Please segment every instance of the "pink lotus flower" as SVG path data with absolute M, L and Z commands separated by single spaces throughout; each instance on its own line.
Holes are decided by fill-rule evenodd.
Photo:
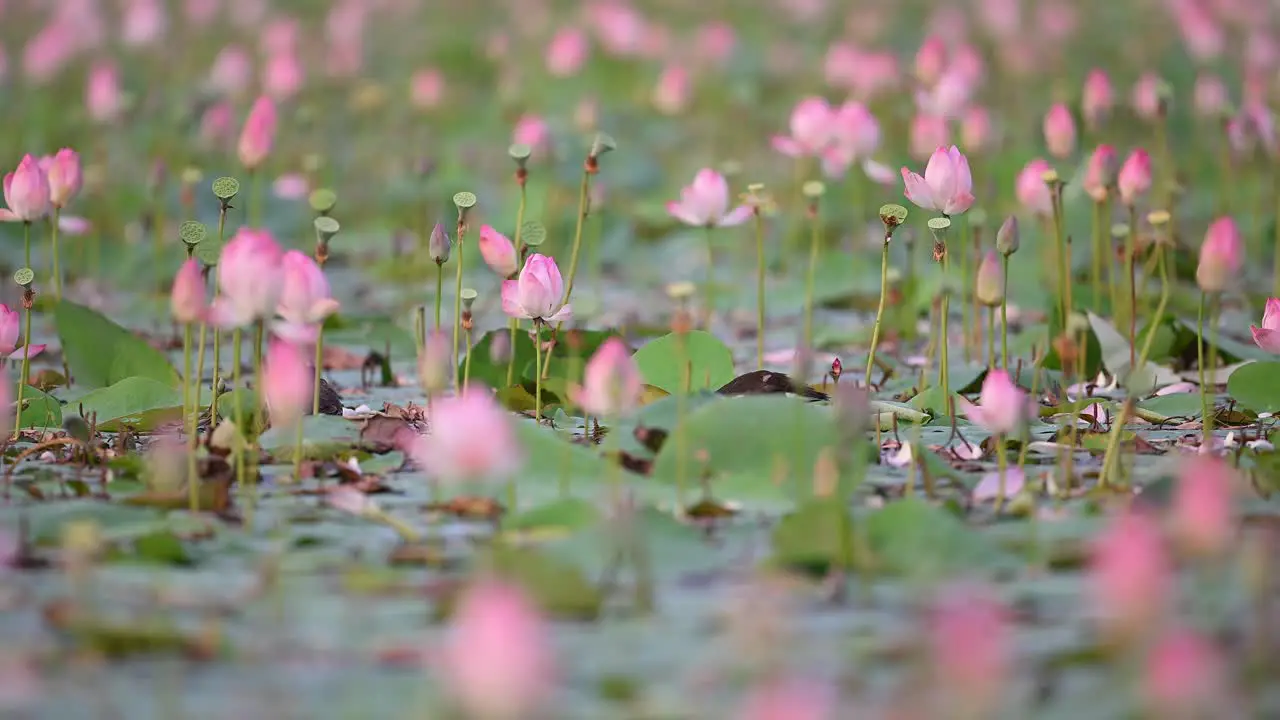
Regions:
M 300 173 L 287 173 L 277 177 L 273 182 L 271 187 L 273 196 L 285 200 L 296 201 L 305 199 L 311 191 L 310 184 L 306 176 Z
M 269 318 L 275 313 L 281 289 L 283 252 L 268 231 L 242 227 L 223 249 L 217 268 L 217 276 L 219 292 L 210 309 L 210 320 L 223 329 L 242 327 L 256 320 Z
M 584 376 L 584 385 L 573 389 L 573 399 L 586 412 L 592 415 L 609 418 L 625 415 L 637 407 L 643 390 L 643 382 L 638 369 L 628 349 L 621 339 L 612 336 L 602 344 L 586 365 Z
M 332 298 L 329 284 L 323 271 L 310 256 L 296 249 L 284 253 L 281 259 L 280 293 L 277 301 L 276 312 L 283 320 L 274 327 L 277 334 L 290 342 L 305 345 L 316 343 L 320 327 L 327 318 L 339 310 L 339 303 Z
M 305 415 L 313 400 L 313 374 L 301 349 L 293 343 L 277 338 L 272 338 L 263 365 L 263 392 L 272 425 L 278 427 L 291 427 Z
M 1139 197 L 1151 189 L 1152 181 L 1152 171 L 1150 155 L 1144 150 L 1135 148 L 1127 157 L 1117 176 L 1117 188 L 1123 202 L 1128 206 L 1134 205 Z
M 1280 298 L 1269 298 L 1266 303 L 1261 327 L 1251 325 L 1250 329 L 1255 343 L 1259 348 L 1271 353 L 1280 354 Z
M 680 114 L 687 108 L 691 96 L 692 86 L 689 71 L 683 66 L 675 62 L 667 64 L 652 91 L 652 101 L 656 109 L 664 115 L 672 116 Z
M 550 140 L 550 130 L 545 120 L 538 115 L 527 114 L 520 117 L 513 130 L 512 142 L 518 144 L 525 144 L 535 151 L 545 150 Z
M 730 195 L 728 185 L 724 176 L 707 167 L 697 173 L 692 183 L 681 190 L 681 200 L 667 202 L 667 211 L 673 217 L 691 226 L 704 227 L 717 227 L 734 226 L 746 221 L 751 215 L 751 208 L 742 205 L 730 210 Z
M 776 151 L 793 158 L 818 156 L 827 150 L 833 140 L 835 114 L 825 99 L 818 97 L 809 97 L 800 101 L 793 110 L 790 116 L 789 125 L 790 134 L 786 136 L 773 136 L 772 145 Z
M 545 62 L 548 73 L 555 77 L 569 77 L 577 74 L 584 65 L 588 55 L 589 49 L 587 36 L 581 29 L 570 27 L 559 30 L 551 40 L 546 50 Z
M 1115 638 L 1132 638 L 1148 630 L 1160 616 L 1171 581 L 1171 567 L 1165 550 L 1159 525 L 1144 512 L 1128 511 L 1113 519 L 1094 545 L 1090 561 L 1089 578 L 1093 606 L 1100 617 L 1104 629 Z
M 1086 125 L 1091 128 L 1096 128 L 1102 123 L 1112 110 L 1115 101 L 1113 88 L 1109 78 L 1105 71 L 1095 68 L 1087 76 L 1084 84 L 1082 100 L 1082 112 Z
M 1041 216 L 1050 216 L 1053 211 L 1053 198 L 1051 190 L 1044 179 L 1045 173 L 1053 168 L 1044 159 L 1036 158 L 1027 163 L 1017 177 L 1015 185 L 1015 193 L 1019 201 L 1028 211 Z
M 1244 257 L 1244 243 L 1243 238 L 1234 220 L 1229 217 L 1223 217 L 1216 220 L 1209 226 L 1200 250 L 1199 261 L 1196 273 L 1197 282 L 1201 290 L 1208 293 L 1216 293 L 1224 291 L 1230 282 L 1237 277 L 1242 268 Z
M 253 105 L 241 133 L 238 146 L 239 160 L 245 168 L 251 171 L 257 169 L 270 153 L 275 139 L 277 127 L 277 117 L 275 105 L 269 96 L 260 96 Z
M 210 70 L 208 83 L 210 88 L 230 96 L 236 96 L 244 92 L 248 87 L 251 81 L 253 68 L 251 59 L 244 49 L 235 45 L 229 45 L 218 53 Z
M 572 317 L 571 305 L 564 303 L 565 289 L 561 273 L 554 258 L 534 253 L 529 255 L 517 278 L 504 281 L 501 288 L 501 302 L 504 313 L 511 317 L 546 322 L 564 322 Z
M 540 715 L 540 709 L 553 693 L 556 671 L 549 631 L 539 611 L 520 588 L 500 580 L 485 578 L 476 582 L 460 599 L 454 616 L 441 667 L 448 680 L 448 686 L 467 716 L 483 720 L 516 720 Z
M 962 214 L 972 206 L 975 200 L 972 191 L 972 178 L 967 160 L 954 145 L 949 148 L 939 146 L 928 162 L 923 177 L 903 167 L 901 171 L 905 186 L 905 196 L 917 206 L 927 210 L 935 210 L 949 216 Z
M 50 202 L 54 208 L 63 208 L 78 194 L 82 186 L 82 172 L 79 154 L 69 148 L 63 148 L 54 155 L 42 157 L 39 164 L 46 175 L 50 191 Z
M 1158 117 L 1161 110 L 1160 88 L 1162 80 L 1153 73 L 1148 72 L 1143 74 L 1135 84 L 1132 91 L 1131 102 L 1135 114 L 1141 119 L 1150 121 Z
M 444 79 L 442 74 L 438 69 L 428 68 L 416 72 L 411 79 L 410 90 L 410 98 L 413 105 L 420 109 L 427 110 L 437 107 L 443 99 L 444 87 Z
M 8 209 L 0 212 L 0 220 L 31 222 L 44 216 L 48 211 L 50 205 L 51 193 L 48 180 L 39 163 L 31 154 L 24 156 L 17 168 L 12 172 L 5 175 L 3 182 L 3 192 Z
M 988 306 L 999 306 L 1005 297 L 1005 288 L 1002 264 L 995 250 L 988 250 L 979 266 L 974 287 L 975 298 L 982 304 Z
M 98 61 L 91 67 L 86 87 L 85 103 L 90 117 L 95 121 L 101 123 L 111 123 L 117 120 L 123 107 L 123 103 L 118 70 L 111 61 Z
M 915 56 L 914 69 L 916 78 L 922 85 L 929 86 L 933 85 L 942 74 L 947 62 L 947 48 L 944 39 L 937 35 L 931 35 L 923 41 Z
M 942 74 L 938 81 L 927 89 L 917 92 L 916 97 L 917 108 L 921 113 L 949 118 L 955 117 L 968 106 L 975 90 L 974 81 L 959 68 L 952 67 Z
M 1083 187 L 1087 194 L 1096 202 L 1102 202 L 1106 200 L 1116 179 L 1116 152 L 1112 146 L 1104 144 L 1098 146 L 1090 156 L 1083 181 Z
M 1171 507 L 1171 518 L 1173 532 L 1183 550 L 1192 555 L 1211 557 L 1219 555 L 1231 545 L 1235 531 L 1233 505 L 1233 487 L 1237 480 L 1233 468 L 1220 457 L 1199 454 L 1181 464 Z
M 700 60 L 711 65 L 721 65 L 730 59 L 736 44 L 736 34 L 732 26 L 722 21 L 710 21 L 698 28 L 696 39 L 694 44 Z
M 199 262 L 194 259 L 187 259 L 180 268 L 173 283 L 171 293 L 171 310 L 175 320 L 182 325 L 197 323 L 203 319 L 206 311 L 206 289 Z
M 523 462 L 523 455 L 509 414 L 493 400 L 492 393 L 482 386 L 472 384 L 464 394 L 434 400 L 431 433 L 421 437 L 416 447 L 415 459 L 430 475 L 448 483 L 497 480 L 507 478 L 519 471 Z
M 1030 402 L 1026 393 L 1013 383 L 1007 372 L 1001 369 L 994 369 L 987 372 L 980 394 L 980 404 L 969 407 L 967 414 L 969 418 L 991 433 L 997 435 L 1006 435 L 1017 432 L 1028 419 L 1030 412 Z
M 909 130 L 909 144 L 911 157 L 920 160 L 928 160 L 938 147 L 946 147 L 949 143 L 950 131 L 946 117 L 921 113 L 917 113 L 912 119 Z
M 453 369 L 454 359 L 450 337 L 441 329 L 434 329 L 425 336 L 424 345 L 418 357 L 418 366 L 419 380 L 426 394 L 434 395 L 446 389 L 453 377 Z
M 164 34 L 167 23 L 163 4 L 157 0 L 129 0 L 124 6 L 121 33 L 121 39 L 126 46 L 140 47 L 153 44 Z
M 868 160 L 879 147 L 881 139 L 880 126 L 876 119 L 864 105 L 855 101 L 846 101 L 834 114 L 832 125 L 832 144 L 822 156 L 822 160 L 824 172 L 828 177 L 835 178 L 842 176 L 853 163 L 862 160 Z
M 265 96 L 277 100 L 285 100 L 294 96 L 301 88 L 305 78 L 305 74 L 301 59 L 295 52 L 277 52 L 268 56 L 263 69 L 262 85 Z
M 1210 61 L 1221 55 L 1225 42 L 1225 35 L 1222 27 L 1211 13 L 1207 4 L 1196 2 L 1184 2 L 1172 2 L 1173 15 L 1187 50 L 1192 57 L 1200 61 Z
M 992 131 L 990 114 L 985 108 L 978 106 L 971 106 L 964 111 L 961 117 L 961 143 L 967 153 L 978 153 L 988 148 L 992 138 Z M 945 144 L 945 138 L 943 143 L 936 144 Z
M 991 717 L 1010 676 L 1012 655 L 1012 635 L 1007 610 L 987 588 L 980 586 L 960 586 L 950 588 L 942 594 L 932 610 L 928 625 L 932 678 L 941 697 L 961 705 L 963 709 L 956 713 L 957 717 Z
M 200 120 L 199 134 L 202 141 L 209 146 L 220 146 L 228 144 L 234 131 L 235 116 L 234 111 L 230 103 L 225 101 L 212 104 L 205 111 Z
M 834 717 L 833 697 L 829 688 L 810 680 L 798 678 L 766 681 L 752 690 L 737 720 L 824 720 Z
M 1067 158 L 1074 152 L 1076 141 L 1076 131 L 1074 121 L 1069 109 L 1063 104 L 1059 103 L 1052 106 L 1045 116 L 1043 123 L 1043 131 L 1048 151 L 1053 156 L 1059 158 Z
M 519 262 L 515 247 L 511 240 L 488 225 L 482 225 L 479 234 L 479 249 L 485 263 L 497 274 L 503 278 L 510 278 L 519 268 Z
M 1167 632 L 1148 652 L 1140 690 L 1145 704 L 1152 718 L 1223 717 L 1226 683 L 1224 662 L 1221 652 L 1210 639 L 1191 629 L 1177 628 Z
M 0 357 L 10 357 L 23 347 L 19 342 L 21 330 L 21 313 L 16 310 L 10 310 L 8 306 L 0 303 Z M 32 345 L 27 353 L 27 357 L 35 357 L 47 347 L 42 345 Z
M 1193 93 L 1193 105 L 1196 111 L 1200 116 L 1208 118 L 1216 118 L 1221 116 L 1225 113 L 1230 101 L 1226 86 L 1220 77 L 1203 71 L 1197 78 Z

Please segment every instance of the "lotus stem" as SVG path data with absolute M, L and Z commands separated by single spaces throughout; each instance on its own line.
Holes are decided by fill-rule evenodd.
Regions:
M 318 330 L 315 348 L 314 366 L 312 414 L 316 415 L 320 415 L 320 391 L 323 363 L 323 324 Z
M 1136 205 L 1131 203 L 1128 207 L 1129 219 L 1128 231 L 1125 241 L 1125 272 L 1128 278 L 1130 296 L 1129 315 L 1130 368 L 1136 368 L 1136 328 L 1138 308 L 1137 299 L 1136 270 L 1135 272 L 1136 237 L 1138 229 L 1137 212 Z
M 754 213 L 755 237 L 757 260 L 757 333 L 756 343 L 757 357 L 757 369 L 762 371 L 764 364 L 765 333 L 766 317 L 766 300 L 765 287 L 766 265 L 764 237 L 763 217 L 758 207 Z
M 441 327 L 441 318 L 443 279 L 443 270 L 442 263 L 437 263 L 436 294 L 435 292 L 434 308 L 435 330 L 439 331 Z
M 543 322 L 535 317 L 534 322 L 535 336 L 534 342 L 535 348 L 535 413 L 534 415 L 535 423 L 541 423 L 542 377 L 542 349 L 541 351 Z
M 188 428 L 187 479 L 190 511 L 194 513 L 199 510 L 198 478 L 196 474 L 196 467 L 194 447 L 195 424 L 191 394 L 192 374 L 191 353 L 192 327 L 191 323 L 185 323 L 183 330 L 183 373 L 182 377 L 183 407 L 183 423 Z
M 53 283 L 55 300 L 61 301 L 61 282 L 59 252 L 59 224 L 61 212 L 61 207 L 55 206 L 53 209 L 53 215 L 51 225 L 51 238 L 53 270 Z
M 888 285 L 887 274 L 891 234 L 886 233 L 882 247 L 880 277 L 880 290 L 876 316 L 874 324 L 866 368 L 865 375 L 867 386 L 871 386 L 871 379 L 880 335 L 882 319 L 887 299 Z
M 457 227 L 457 265 L 455 279 L 455 306 L 453 336 L 453 363 L 455 371 L 455 387 L 461 387 L 461 372 L 462 368 L 460 360 L 461 322 L 462 300 L 461 296 L 465 254 L 464 239 L 467 226 L 461 214 L 460 214 Z M 437 295 L 437 305 L 439 302 L 439 295 Z
M 1002 266 L 1003 284 L 1005 291 L 1001 299 L 1000 309 L 1001 323 L 1001 365 L 1007 373 L 1010 367 L 1009 363 L 1008 340 L 1008 284 L 1010 260 L 1010 256 L 1002 255 Z M 994 335 L 994 327 L 991 331 Z
M 21 415 L 23 404 L 23 396 L 25 387 L 28 383 L 28 377 L 30 361 L 30 348 L 32 305 L 31 299 L 34 294 L 29 288 L 25 291 L 23 304 L 24 310 L 23 357 L 21 367 L 19 382 L 16 395 L 15 418 L 13 440 L 17 441 L 20 437 L 21 421 Z
M 705 312 L 705 326 L 709 331 L 711 327 L 716 305 L 715 278 L 714 226 L 708 225 L 704 229 L 704 237 L 706 250 L 707 266 L 704 291 L 706 307 Z
M 575 285 L 576 273 L 578 265 L 585 220 L 589 213 L 589 205 L 591 178 L 594 172 L 594 158 L 589 158 L 585 164 L 579 190 L 578 209 L 572 246 L 569 273 L 564 296 L 564 304 L 569 303 Z

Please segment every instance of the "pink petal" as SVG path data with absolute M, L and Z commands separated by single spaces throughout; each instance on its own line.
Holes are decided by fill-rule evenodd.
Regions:
M 17 222 L 21 220 L 14 212 L 6 208 L 0 208 L 0 221 L 5 222 Z
M 739 225 L 751 218 L 753 214 L 752 208 L 742 205 L 734 209 L 720 219 L 717 225 L 721 227 L 727 227 Z
M 799 144 L 792 138 L 788 136 L 774 136 L 771 140 L 771 144 L 774 150 L 789 157 L 798 157 L 804 154 L 803 150 Z
M 688 225 L 701 225 L 698 218 L 684 205 L 673 201 L 669 201 L 666 206 L 668 213 L 673 217 Z
M 975 502 L 982 502 L 997 499 L 999 495 L 1000 483 L 1000 472 L 985 473 L 973 491 L 972 498 Z M 1025 485 L 1025 476 L 1023 472 L 1015 467 L 1010 467 L 1005 470 L 1005 499 L 1015 495 L 1021 491 Z
M 573 314 L 572 311 L 571 304 L 565 304 L 560 310 L 550 317 L 544 319 L 548 322 L 566 322 L 572 319 Z
M 33 358 L 39 355 L 46 349 L 47 345 L 45 344 L 30 345 L 30 350 L 27 354 L 28 359 Z
M 501 291 L 501 304 L 503 312 L 508 316 L 523 319 L 529 319 L 530 317 L 519 304 L 517 300 L 518 292 L 518 285 L 516 280 L 507 280 L 502 282 Z
M 1280 331 L 1254 326 L 1250 326 L 1255 344 L 1260 348 L 1270 353 L 1280 354 Z
M 936 210 L 937 206 L 930 187 L 921 176 L 903 167 L 901 172 L 904 183 L 904 194 L 906 198 L 922 209 Z

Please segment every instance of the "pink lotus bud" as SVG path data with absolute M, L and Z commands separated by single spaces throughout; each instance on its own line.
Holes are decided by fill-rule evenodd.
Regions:
M 947 50 L 945 42 L 940 36 L 932 35 L 924 40 L 915 57 L 914 68 L 916 79 L 925 86 L 932 86 L 942 74 L 947 62 Z
M 978 106 L 971 106 L 963 112 L 961 119 L 961 143 L 968 153 L 979 153 L 988 147 L 992 139 L 992 131 L 990 115 L 985 108 Z
M 1173 15 L 1188 53 L 1195 59 L 1201 61 L 1210 61 L 1221 55 L 1225 42 L 1225 36 L 1222 27 L 1211 13 L 1207 4 L 1192 1 L 1192 2 L 1172 2 Z
M 1053 195 L 1051 189 L 1044 180 L 1045 173 L 1052 169 L 1049 163 L 1041 158 L 1036 158 L 1027 163 L 1017 177 L 1015 185 L 1015 193 L 1019 201 L 1025 209 L 1037 215 L 1044 216 L 1050 216 L 1053 212 Z
M 11 356 L 24 346 L 19 342 L 21 331 L 21 313 L 10 309 L 6 304 L 0 304 L 0 358 Z M 46 345 L 32 345 L 28 357 L 34 357 L 44 350 Z
M 124 7 L 121 36 L 125 46 L 141 47 L 155 43 L 164 34 L 167 23 L 163 4 L 158 0 L 128 0 Z
M 480 720 L 516 720 L 540 715 L 540 707 L 546 703 L 553 689 L 556 670 L 549 631 L 538 610 L 520 588 L 495 579 L 480 579 L 462 597 L 453 618 L 442 669 L 448 680 L 448 687 L 468 716 Z
M 238 46 L 231 45 L 224 48 L 216 57 L 210 70 L 209 79 L 209 84 L 211 88 L 227 95 L 235 96 L 240 94 L 248 88 L 252 75 L 252 61 L 244 49 Z
M 935 606 L 928 627 L 934 685 L 940 696 L 950 703 L 958 703 L 961 708 L 954 717 L 991 717 L 999 703 L 1001 694 L 1008 682 L 1011 668 L 1011 633 L 1006 609 L 987 588 L 979 586 L 947 588 Z
M 278 427 L 291 427 L 305 415 L 313 400 L 313 374 L 303 353 L 297 345 L 274 337 L 270 343 L 263 365 L 263 392 L 272 425 Z
M 108 61 L 98 61 L 91 67 L 86 88 L 85 102 L 90 117 L 98 123 L 111 123 L 117 120 L 123 106 L 118 70 L 114 64 Z
M 1216 118 L 1220 117 L 1225 113 L 1229 103 L 1229 96 L 1226 86 L 1219 76 L 1203 72 L 1196 79 L 1193 97 L 1193 103 L 1195 110 L 1201 117 Z
M 1135 148 L 1127 157 L 1117 176 L 1117 187 L 1121 198 L 1125 205 L 1133 206 L 1140 197 L 1150 190 L 1152 183 L 1152 171 L 1150 155 L 1144 150 Z
M 1144 512 L 1127 511 L 1113 519 L 1093 547 L 1090 568 L 1091 591 L 1094 608 L 1105 631 L 1114 639 L 1130 639 L 1142 634 L 1151 627 L 1161 614 L 1170 584 L 1170 564 L 1164 546 L 1159 525 Z
M 1235 529 L 1233 511 L 1233 490 L 1236 480 L 1233 468 L 1220 457 L 1199 454 L 1180 465 L 1178 483 L 1173 497 L 1171 516 L 1174 534 L 1183 550 L 1192 555 L 1211 557 L 1220 555 L 1232 542 Z
M 1152 647 L 1147 656 L 1141 688 L 1144 701 L 1152 718 L 1191 718 L 1223 716 L 1226 683 L 1224 662 L 1221 652 L 1210 639 L 1191 629 L 1175 629 L 1168 632 Z
M 910 134 L 909 139 L 910 155 L 917 160 L 928 160 L 937 148 L 948 146 L 950 133 L 946 117 L 921 113 L 913 116 L 909 130 Z
M 9 380 L 8 370 L 0 364 L 0 407 L 7 408 L 14 406 L 12 385 Z M 9 566 L 14 554 L 13 550 L 17 549 L 17 545 L 9 545 L 6 541 L 14 539 L 10 537 L 0 537 L 0 574 L 2 574 L 5 567 Z M 8 417 L 0 417 L 0 435 L 6 435 L 12 431 L 13 417 L 11 413 L 0 413 Z
M 30 222 L 43 217 L 49 210 L 51 193 L 48 180 L 39 163 L 31 154 L 24 156 L 17 168 L 12 172 L 5 175 L 3 182 L 3 193 L 8 210 L 3 213 L 3 219 Z
M 900 170 L 905 184 L 904 196 L 917 206 L 927 210 L 935 210 L 949 216 L 962 214 L 972 206 L 975 200 L 972 191 L 973 182 L 967 158 L 953 145 L 949 147 L 939 146 L 930 158 L 923 176 L 917 174 L 904 167 Z
M 1209 226 L 1200 250 L 1199 261 L 1196 273 L 1197 282 L 1201 290 L 1207 293 L 1219 293 L 1226 289 L 1229 283 L 1237 278 L 1242 268 L 1244 257 L 1244 243 L 1243 238 L 1234 220 L 1230 217 L 1223 217 L 1216 220 Z
M 191 324 L 199 322 L 203 319 L 206 309 L 206 290 L 199 263 L 194 259 L 187 259 L 180 268 L 173 283 L 171 293 L 171 310 L 175 320 L 180 324 Z
M 1110 189 L 1116 180 L 1116 152 L 1112 146 L 1104 144 L 1098 146 L 1090 157 L 1083 182 L 1083 188 L 1095 202 L 1103 202 L 1109 195 Z
M 994 435 L 1007 435 L 1019 431 L 1028 419 L 1030 408 L 1028 395 L 1014 384 L 1007 372 L 1001 369 L 994 369 L 987 372 L 980 394 L 980 404 L 970 407 L 968 411 L 969 418 Z
M 674 116 L 682 112 L 687 108 L 692 88 L 688 70 L 680 64 L 672 62 L 668 64 L 663 70 L 652 92 L 652 101 L 656 109 L 664 115 Z
M 575 75 L 580 71 L 586 60 L 589 52 L 587 36 L 581 29 L 571 27 L 560 30 L 551 40 L 546 50 L 545 62 L 548 73 L 555 77 L 569 77 Z
M 563 302 L 565 290 L 562 276 L 554 258 L 534 253 L 529 255 L 517 279 L 504 281 L 501 288 L 501 302 L 503 311 L 509 316 L 521 319 L 533 319 L 545 322 L 563 322 L 572 316 L 571 306 Z
M 519 267 L 519 262 L 515 247 L 511 240 L 488 225 L 483 225 L 480 230 L 479 237 L 479 249 L 485 263 L 497 274 L 503 278 L 508 278 L 515 274 Z
M 242 227 L 223 249 L 217 268 L 219 293 L 210 309 L 210 319 L 221 328 L 228 329 L 245 326 L 257 319 L 266 319 L 275 314 L 281 289 L 283 252 L 268 231 Z
M 1161 111 L 1161 104 L 1160 91 L 1161 79 L 1153 73 L 1148 72 L 1142 75 L 1133 87 L 1131 102 L 1135 114 L 1141 119 L 1150 121 L 1156 119 Z
M 278 335 L 293 343 L 307 345 L 317 341 L 320 325 L 339 309 L 339 303 L 332 298 L 329 285 L 324 272 L 311 256 L 297 250 L 290 250 L 282 255 L 280 290 L 276 311 L 283 321 L 275 326 Z
M 513 131 L 512 142 L 516 144 L 525 144 L 535 151 L 546 149 L 550 139 L 550 132 L 546 121 L 539 116 L 527 114 L 520 117 Z
M 440 329 L 429 331 L 424 341 L 424 346 L 418 360 L 419 380 L 426 395 L 435 395 L 446 389 L 453 377 L 454 359 L 450 337 Z M 506 339 L 504 334 L 497 337 Z
M 438 69 L 428 68 L 416 72 L 411 79 L 410 90 L 410 96 L 412 104 L 419 109 L 426 110 L 437 107 L 443 99 L 444 87 L 444 79 L 442 74 Z
M 1114 91 L 1110 80 L 1105 71 L 1095 68 L 1087 75 L 1083 89 L 1082 102 L 1082 112 L 1086 125 L 1091 128 L 1097 128 L 1106 118 L 1110 113 L 1114 105 Z
M 1269 298 L 1266 303 L 1261 327 L 1251 325 L 1250 328 L 1255 344 L 1262 349 L 1270 353 L 1280 354 L 1280 298 Z
M 82 186 L 82 174 L 79 154 L 68 148 L 63 148 L 53 155 L 41 159 L 41 168 L 46 174 L 50 190 L 50 203 L 57 208 L 65 207 L 79 192 Z
M 610 418 L 626 414 L 637 408 L 643 389 L 643 382 L 630 352 L 622 340 L 612 336 L 602 344 L 586 365 L 583 386 L 573 390 L 573 400 L 589 414 Z
M 981 304 L 992 307 L 1000 306 L 1005 296 L 1005 290 L 1002 265 L 996 252 L 989 250 L 984 257 L 978 269 L 975 287 L 975 297 Z
M 473 383 L 465 394 L 439 399 L 434 402 L 431 433 L 421 437 L 417 446 L 415 459 L 431 475 L 445 482 L 484 481 L 507 478 L 519 470 L 523 462 L 523 454 L 517 438 L 510 414 L 496 403 L 488 389 Z
M 1020 247 L 1020 229 L 1016 215 L 1009 215 L 1003 222 L 997 232 L 995 243 L 997 251 L 1006 256 L 1010 256 L 1017 252 Z
M 1045 116 L 1043 123 L 1043 131 L 1048 151 L 1053 156 L 1059 158 L 1067 158 L 1074 152 L 1076 141 L 1076 131 L 1073 117 L 1066 105 L 1060 103 L 1052 106 Z
M 818 156 L 827 149 L 833 139 L 835 113 L 825 99 L 818 97 L 809 97 L 800 101 L 793 110 L 789 119 L 789 136 L 774 136 L 771 142 L 775 150 L 789 157 Z
M 830 688 L 810 680 L 795 678 L 768 681 L 752 690 L 743 708 L 738 716 L 738 720 L 826 720 L 834 717 L 833 697 Z
M 294 51 L 273 53 L 267 57 L 263 70 L 262 85 L 265 95 L 270 98 L 283 101 L 292 97 L 301 89 L 304 81 L 304 69 L 300 58 Z
M 271 151 L 275 137 L 277 124 L 276 106 L 269 96 L 260 96 L 253 105 L 247 118 L 239 139 L 238 152 L 239 160 L 245 168 L 252 171 L 259 167 Z
M 681 190 L 681 200 L 668 202 L 666 208 L 671 216 L 691 226 L 702 227 L 715 227 L 734 226 L 745 222 L 751 215 L 751 209 L 743 204 L 730 211 L 730 195 L 727 182 L 723 175 L 709 168 L 704 168 L 697 173 L 692 183 Z

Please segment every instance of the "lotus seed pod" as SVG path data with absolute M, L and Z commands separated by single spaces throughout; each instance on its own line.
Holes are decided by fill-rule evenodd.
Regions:
M 226 176 L 220 177 L 213 181 L 212 186 L 213 194 L 224 204 L 228 203 L 235 198 L 240 189 L 240 183 L 236 178 Z
M 313 223 L 319 242 L 327 245 L 330 240 L 340 231 L 340 223 L 331 217 L 323 216 L 315 219 Z
M 16 283 L 23 288 L 29 288 L 34 281 L 35 273 L 31 268 L 24 267 L 16 271 L 13 276 Z
M 546 238 L 546 229 L 544 225 L 537 221 L 526 221 L 521 225 L 520 236 L 521 243 L 525 246 L 536 248 L 544 243 Z
M 203 223 L 196 221 L 189 220 L 183 222 L 179 228 L 179 237 L 188 247 L 193 247 L 201 243 L 207 235 L 207 230 Z
M 475 302 L 478 296 L 478 292 L 474 289 L 470 288 L 464 288 L 461 292 L 460 297 L 462 304 L 463 312 L 470 313 Z
M 313 191 L 308 198 L 309 204 L 313 211 L 320 215 L 327 215 L 336 207 L 337 195 L 333 190 L 325 188 L 321 188 Z

